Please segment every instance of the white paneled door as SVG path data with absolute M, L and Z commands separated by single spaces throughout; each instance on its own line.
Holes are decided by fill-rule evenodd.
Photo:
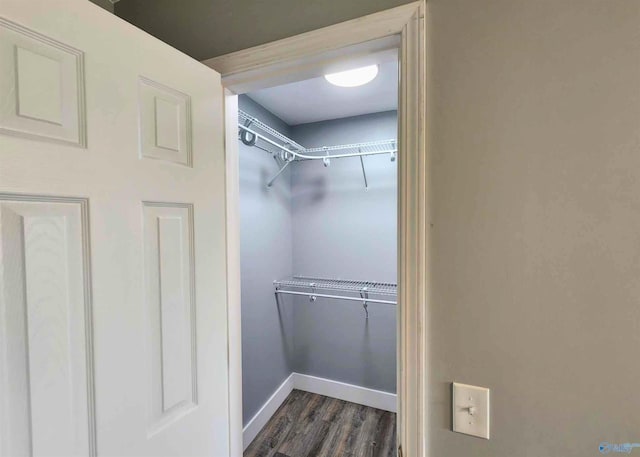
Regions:
M 227 456 L 229 449 L 225 245 L 225 183 L 223 95 L 219 74 L 85 0 L 1 0 L 0 7 L 0 456 Z

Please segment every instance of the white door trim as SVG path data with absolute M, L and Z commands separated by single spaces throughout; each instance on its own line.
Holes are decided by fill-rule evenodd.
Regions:
M 401 34 L 405 26 L 421 7 L 422 2 L 418 1 L 387 10 L 276 41 L 202 61 L 225 77 L 225 87 L 233 89 L 234 85 L 252 79 L 261 80 L 268 79 L 269 73 L 287 71 L 287 67 L 295 68 L 307 62 L 309 58 L 349 46 L 386 38 Z
M 400 50 L 398 189 L 398 276 L 399 280 L 398 335 L 398 437 L 404 456 L 427 457 L 426 435 L 427 421 L 426 395 L 428 391 L 426 338 L 427 320 L 428 214 L 426 128 L 426 36 L 425 23 L 426 1 L 422 0 L 402 6 L 285 39 L 211 59 L 202 62 L 222 73 L 224 87 L 236 94 L 277 83 L 289 82 L 292 74 L 303 75 L 353 57 L 355 48 L 363 55 L 375 48 L 396 47 Z M 240 314 L 239 246 L 234 236 L 230 236 L 228 242 L 230 381 L 230 447 L 232 456 L 240 456 L 242 452 L 241 362 L 239 358 L 241 353 Z M 238 155 L 237 136 L 237 106 L 234 95 L 227 95 L 227 170 L 228 210 L 238 207 L 238 175 L 234 165 Z M 238 218 L 229 216 L 228 228 L 230 235 L 239 231 Z
M 226 214 L 227 238 L 226 242 L 227 272 L 227 330 L 229 339 L 227 345 L 228 370 L 229 426 L 229 448 L 230 456 L 242 456 L 244 450 L 242 434 L 243 419 L 242 398 L 242 349 L 241 326 L 241 291 L 240 240 L 239 177 L 238 132 L 237 122 L 238 116 L 238 103 L 237 96 L 225 88 L 224 106 L 225 116 L 225 142 Z

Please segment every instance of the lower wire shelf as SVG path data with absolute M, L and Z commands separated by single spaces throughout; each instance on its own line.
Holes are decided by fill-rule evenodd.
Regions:
M 397 305 L 397 284 L 367 281 L 348 280 L 301 276 L 294 276 L 286 279 L 274 281 L 276 295 L 281 294 L 308 296 L 313 302 L 317 298 L 324 298 L 357 301 L 362 302 L 366 311 L 368 303 L 376 303 L 392 305 Z

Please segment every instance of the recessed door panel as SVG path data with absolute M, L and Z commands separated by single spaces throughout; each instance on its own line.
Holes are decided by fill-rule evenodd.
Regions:
M 3 195 L 0 199 L 0 252 L 3 267 L 0 279 L 0 313 L 3 317 L 1 335 L 3 351 L 2 372 L 7 382 L 0 384 L 4 414 L 0 419 L 5 455 L 35 455 L 72 456 L 95 455 L 94 434 L 91 334 L 91 304 L 86 293 L 89 287 L 85 245 L 87 240 L 86 201 Z
M 0 74 L 0 131 L 9 134 L 34 138 L 44 141 L 62 142 L 86 147 L 86 126 L 84 96 L 84 55 L 81 51 L 36 31 L 0 17 L 0 59 L 3 68 Z
M 195 314 L 193 236 L 193 209 L 192 205 L 146 202 L 143 207 L 144 216 L 146 297 L 151 364 L 150 388 L 152 405 L 149 425 L 152 432 L 195 406 L 197 402 L 196 367 L 196 342 L 194 330 Z

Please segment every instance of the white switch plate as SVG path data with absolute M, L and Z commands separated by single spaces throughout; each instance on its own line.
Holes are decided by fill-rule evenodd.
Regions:
M 457 383 L 453 382 L 453 397 L 452 401 L 453 411 L 453 431 L 470 435 L 486 439 L 490 439 L 490 412 L 489 389 L 480 387 Z

